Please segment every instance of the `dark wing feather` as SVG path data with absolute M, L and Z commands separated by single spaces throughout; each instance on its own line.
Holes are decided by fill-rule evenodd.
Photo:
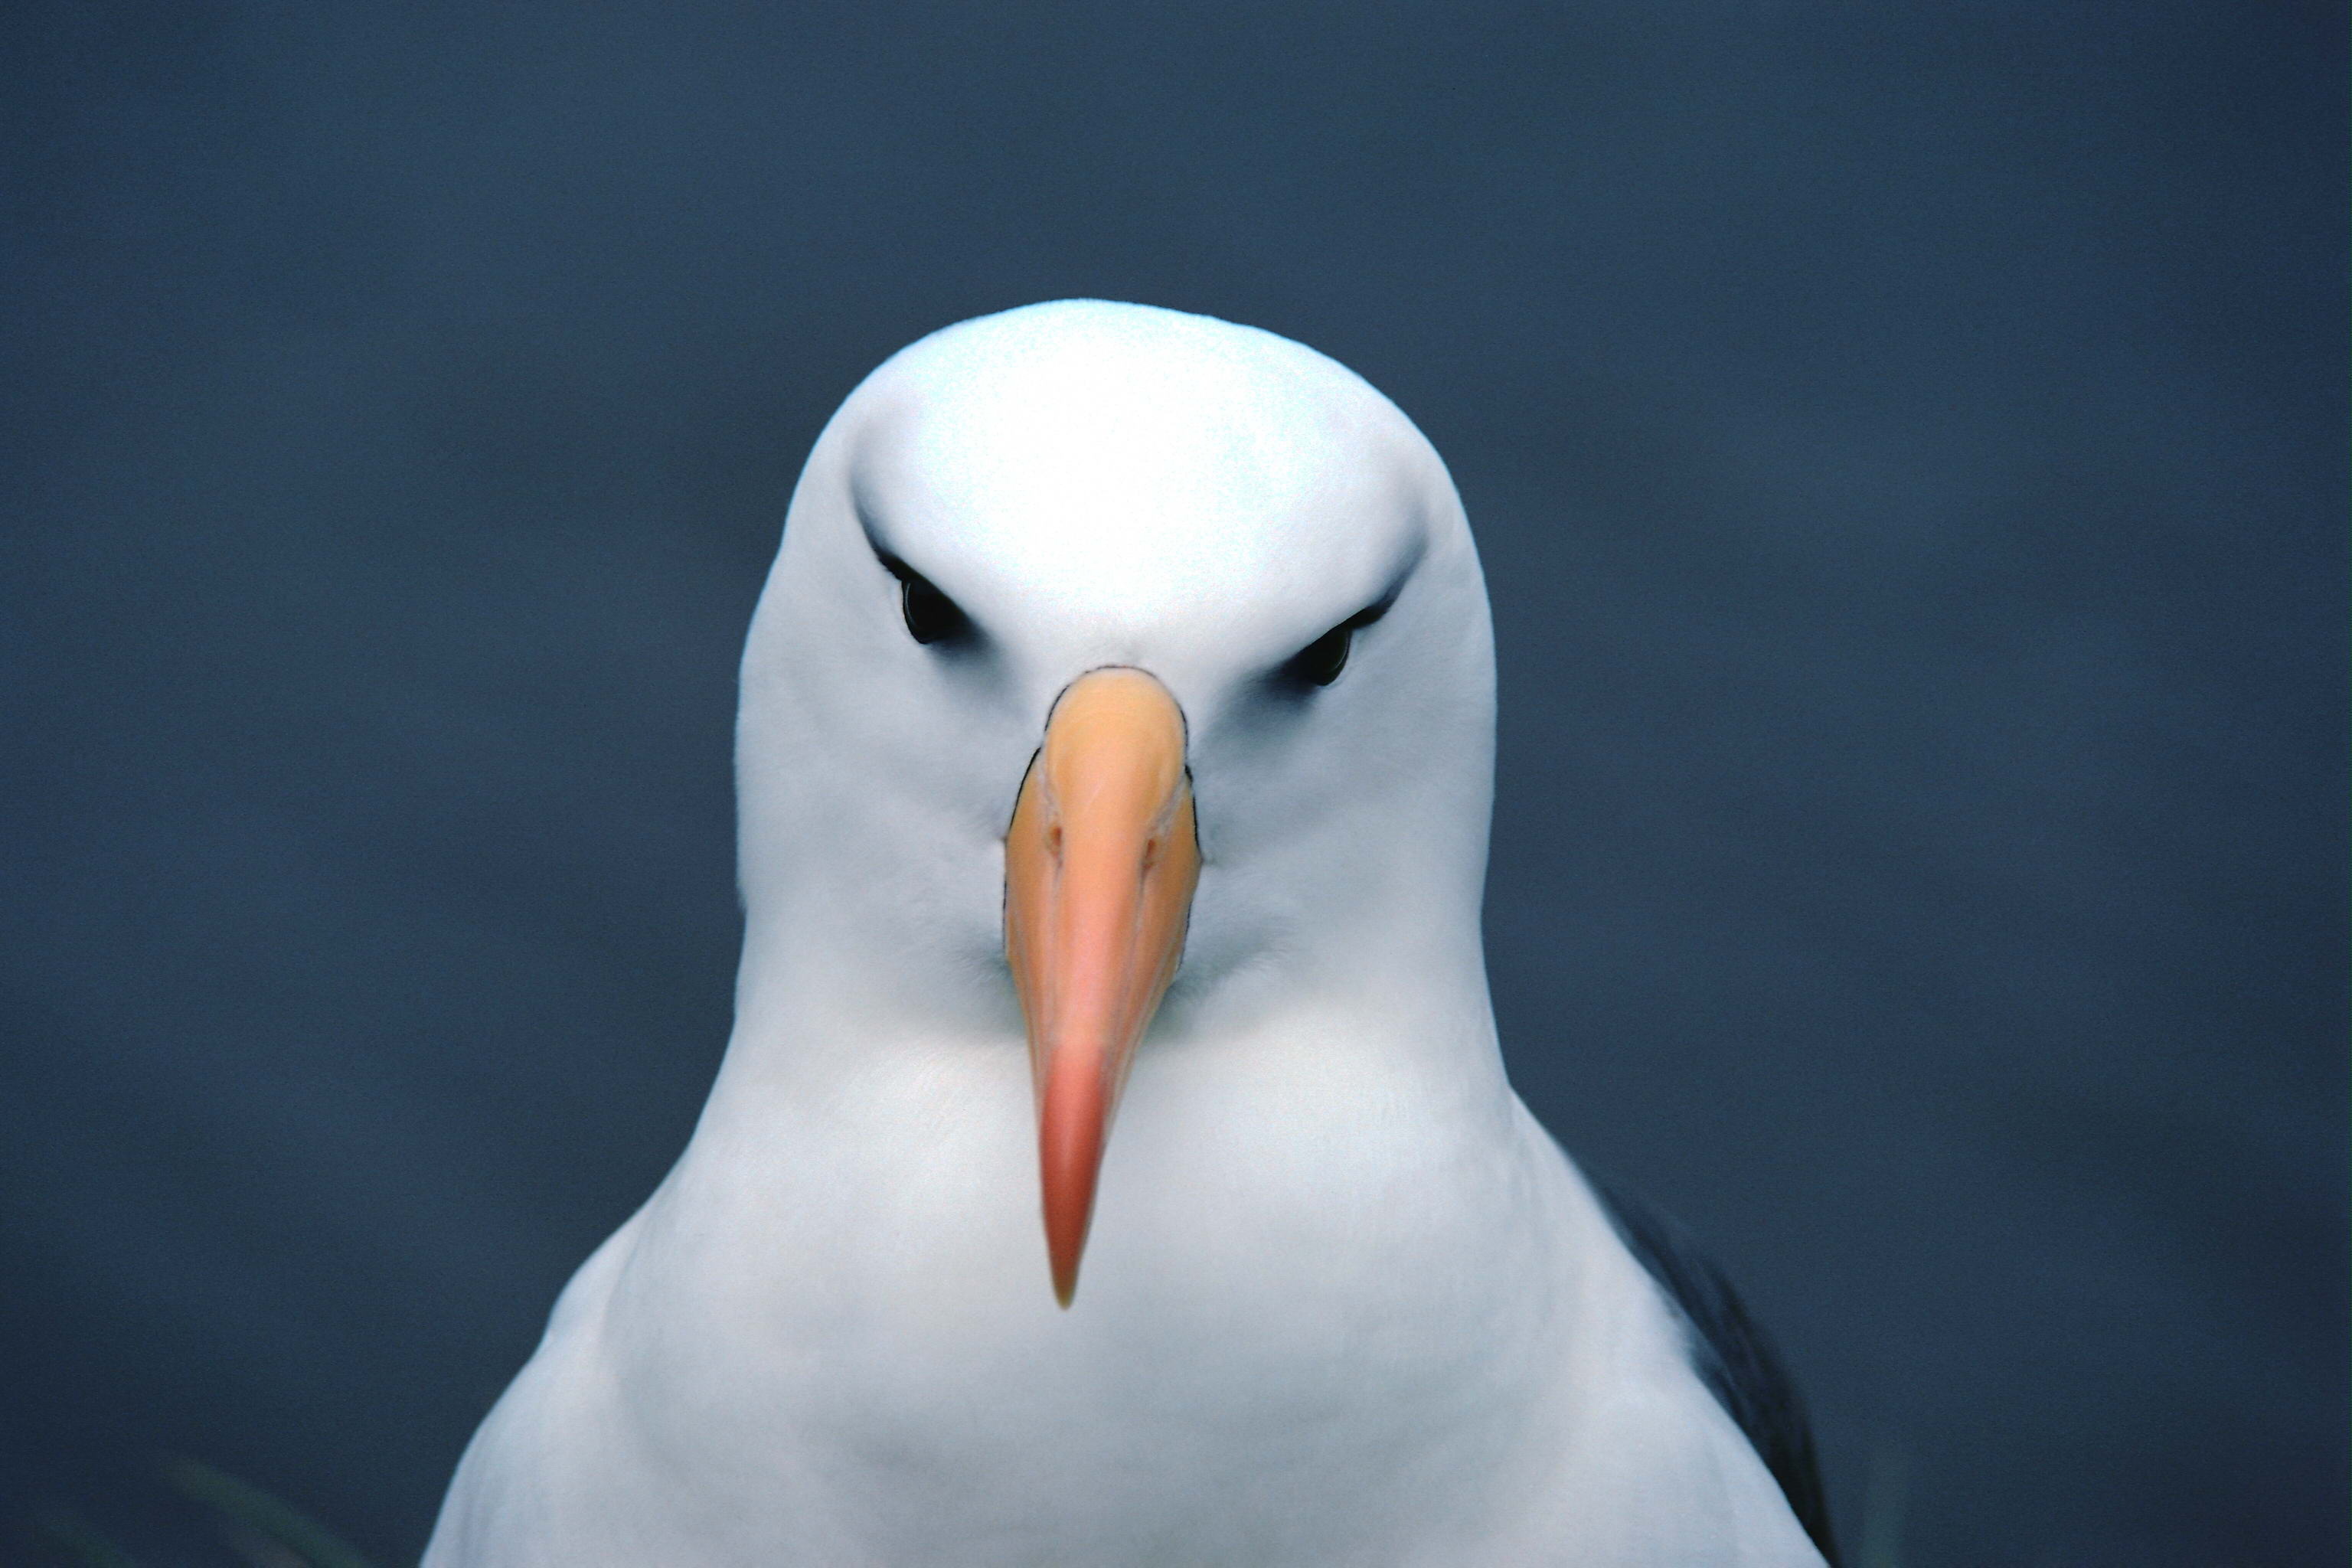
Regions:
M 1679 1311 L 1691 1331 L 1691 1352 L 1696 1371 L 1763 1459 L 1804 1529 L 1832 1568 L 1840 1564 L 1812 1438 L 1801 1397 L 1780 1358 L 1721 1269 L 1702 1253 L 1682 1226 L 1622 1187 L 1587 1174 L 1621 1238 Z

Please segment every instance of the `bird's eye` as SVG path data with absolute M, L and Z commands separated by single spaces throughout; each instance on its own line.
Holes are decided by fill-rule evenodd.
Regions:
M 1351 616 L 1307 646 L 1285 663 L 1278 675 L 1282 682 L 1295 687 L 1328 687 L 1337 680 L 1348 663 L 1355 633 L 1379 620 L 1389 609 L 1389 601 L 1383 600 Z
M 902 586 L 902 606 L 904 618 L 910 635 L 918 644 L 928 645 L 954 638 L 970 628 L 969 617 L 948 596 L 922 576 L 911 574 Z
M 910 637 L 919 645 L 951 643 L 969 637 L 974 630 L 971 621 L 954 601 L 921 574 L 893 556 L 881 554 L 881 563 L 900 584 L 902 616 Z
M 1303 649 L 1289 661 L 1287 672 L 1300 681 L 1320 687 L 1331 685 L 1344 669 L 1352 647 L 1353 626 L 1344 624 L 1334 627 Z

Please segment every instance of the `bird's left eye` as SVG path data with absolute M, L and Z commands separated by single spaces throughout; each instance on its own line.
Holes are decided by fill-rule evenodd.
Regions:
M 1344 623 L 1328 631 L 1304 648 L 1289 661 L 1287 671 L 1300 681 L 1320 687 L 1329 686 L 1343 671 L 1352 647 L 1353 627 Z
M 1280 679 L 1294 686 L 1327 687 L 1335 682 L 1348 663 L 1355 633 L 1379 620 L 1390 607 L 1385 599 L 1357 613 L 1323 634 L 1286 662 L 1280 672 Z

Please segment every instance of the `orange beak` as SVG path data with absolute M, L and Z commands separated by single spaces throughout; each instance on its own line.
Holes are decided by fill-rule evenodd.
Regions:
M 1113 667 L 1088 672 L 1065 689 L 1052 709 L 1042 744 L 1023 783 L 1006 839 L 1006 949 L 1026 1020 L 1037 1107 L 1044 1221 L 1054 1288 L 1066 1309 L 1073 1299 L 1107 1140 L 1133 1052 L 1179 965 L 1200 863 L 1182 711 L 1160 681 L 1138 668 Z

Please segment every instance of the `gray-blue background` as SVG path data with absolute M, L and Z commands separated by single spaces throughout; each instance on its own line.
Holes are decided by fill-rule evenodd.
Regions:
M 1906 1565 L 2337 1563 L 2346 1551 L 2344 23 L 2341 5 L 1657 0 L 1601 5 L 25 5 L 9 8 L 0 109 L 5 513 L 0 515 L 0 1494 L 13 1516 L 62 1500 L 154 1546 L 192 1527 L 147 1479 L 152 1451 L 181 1448 L 279 1489 L 393 1561 L 418 1549 L 448 1468 L 574 1263 L 648 1191 L 685 1138 L 725 1037 L 734 941 L 729 742 L 736 652 L 800 459 L 829 409 L 885 353 L 954 319 L 1056 295 L 1138 299 L 1259 323 L 1333 353 L 1392 395 L 1449 458 L 1481 537 L 1496 603 L 1505 713 L 1490 925 L 1496 991 L 1518 1083 L 1571 1147 L 1663 1199 L 1732 1265 L 1811 1390 L 1846 1532 L 1907 1495 Z

